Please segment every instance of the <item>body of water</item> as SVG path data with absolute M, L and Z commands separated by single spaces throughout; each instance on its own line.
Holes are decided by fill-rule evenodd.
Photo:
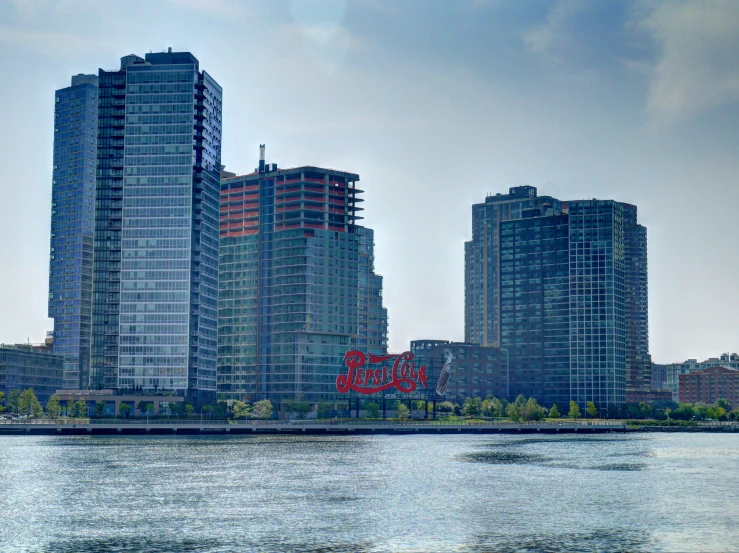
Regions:
M 130 552 L 162 553 L 293 552 L 600 551 L 739 551 L 739 434 L 660 433 L 583 436 L 505 436 L 445 435 L 321 437 L 310 436 L 176 437 L 0 436 L 0 552 L 85 553 Z

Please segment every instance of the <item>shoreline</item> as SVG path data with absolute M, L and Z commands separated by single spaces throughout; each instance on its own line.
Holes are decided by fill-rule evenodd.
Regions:
M 553 422 L 499 422 L 391 421 L 380 422 L 362 421 L 249 421 L 203 421 L 193 420 L 171 421 L 134 421 L 130 420 L 6 422 L 0 425 L 0 436 L 37 435 L 150 435 L 154 436 L 201 435 L 347 435 L 383 434 L 390 435 L 427 434 L 586 434 L 652 432 L 680 432 L 739 433 L 739 423 L 691 425 L 636 425 L 623 421 L 615 422 L 599 421 L 577 422 L 573 421 Z

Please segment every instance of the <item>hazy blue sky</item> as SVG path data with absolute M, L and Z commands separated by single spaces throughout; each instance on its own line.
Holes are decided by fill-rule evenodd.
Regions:
M 51 326 L 47 308 L 54 90 L 69 85 L 71 74 L 117 68 L 122 55 L 174 48 L 190 50 L 224 88 L 223 162 L 230 171 L 250 172 L 257 163 L 259 143 L 266 143 L 268 161 L 283 166 L 315 164 L 359 172 L 365 195 L 366 223 L 376 231 L 376 268 L 384 277 L 392 350 L 401 350 L 414 338 L 463 339 L 464 273 L 463 242 L 471 237 L 471 204 L 516 185 L 536 185 L 541 193 L 565 199 L 610 198 L 638 205 L 640 221 L 648 227 L 651 353 L 658 363 L 739 350 L 739 246 L 739 2 L 553 1 L 298 1 L 232 2 L 227 0 L 91 1 L 0 1 L 0 342 L 40 341 Z

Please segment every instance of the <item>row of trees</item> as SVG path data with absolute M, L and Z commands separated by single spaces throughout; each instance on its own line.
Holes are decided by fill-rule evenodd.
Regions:
M 670 401 L 621 405 L 609 404 L 602 412 L 594 402 L 587 402 L 584 414 L 576 402 L 570 401 L 567 417 L 575 419 L 583 417 L 593 418 L 605 414 L 608 418 L 694 420 L 739 420 L 739 409 L 732 410 L 731 405 L 726 399 L 719 399 L 712 405 L 700 404 L 678 404 Z M 436 405 L 437 413 L 470 417 L 507 418 L 514 421 L 535 421 L 547 418 L 559 418 L 563 416 L 558 405 L 554 404 L 548 409 L 538 403 L 537 399 L 520 395 L 512 402 L 489 395 L 484 400 L 480 398 L 466 398 L 461 405 L 447 401 Z M 61 398 L 55 394 L 50 397 L 44 410 L 31 388 L 23 391 L 13 389 L 7 397 L 0 391 L 0 414 L 5 410 L 4 402 L 11 413 L 37 418 L 46 415 L 53 418 L 59 417 L 64 410 Z M 217 418 L 251 419 L 268 419 L 273 417 L 275 408 L 269 399 L 251 403 L 236 401 L 230 405 L 223 401 L 200 406 L 201 415 Z M 282 410 L 303 420 L 311 411 L 312 405 L 307 401 L 282 402 Z M 88 417 L 88 405 L 84 399 L 70 400 L 66 401 L 66 415 L 72 417 Z M 177 417 L 192 417 L 195 413 L 195 407 L 189 403 L 172 403 L 168 404 L 171 414 Z M 395 399 L 388 406 L 401 419 L 409 419 L 411 412 L 408 406 Z M 334 411 L 334 405 L 329 402 L 319 402 L 316 415 L 321 419 L 328 418 Z M 370 402 L 363 405 L 367 418 L 380 418 L 381 412 L 378 403 Z M 142 400 L 137 406 L 139 413 L 149 416 L 154 412 L 153 402 Z M 127 403 L 120 403 L 117 415 L 126 418 L 132 415 L 133 407 Z M 107 402 L 99 401 L 94 404 L 95 417 L 104 417 Z M 417 400 L 412 403 L 415 410 L 425 410 L 427 406 L 423 400 Z M 428 408 L 432 411 L 434 407 L 429 403 Z
M 16 389 L 11 390 L 8 396 L 7 403 L 10 413 L 33 417 L 40 417 L 44 415 L 44 410 L 38 400 L 33 390 L 29 388 L 23 391 Z M 0 392 L 0 413 L 5 412 L 5 407 L 1 404 L 5 399 L 5 393 Z
M 545 418 L 558 418 L 562 416 L 558 405 L 554 404 L 548 409 L 538 403 L 535 398 L 527 398 L 521 394 L 512 402 L 489 395 L 484 400 L 478 397 L 472 398 L 466 398 L 461 406 L 448 401 L 437 405 L 437 412 L 453 414 L 460 416 L 474 417 L 479 416 L 491 418 L 508 418 L 515 421 L 530 421 L 541 420 Z M 567 416 L 571 418 L 579 418 L 583 416 L 581 409 L 576 402 L 570 401 Z M 592 418 L 598 416 L 598 407 L 592 402 L 587 402 L 586 409 L 586 415 Z

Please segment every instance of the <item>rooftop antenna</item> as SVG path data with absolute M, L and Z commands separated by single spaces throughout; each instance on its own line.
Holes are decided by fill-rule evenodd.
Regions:
M 260 150 L 259 169 L 259 173 L 264 173 L 265 171 L 265 144 L 260 144 Z

